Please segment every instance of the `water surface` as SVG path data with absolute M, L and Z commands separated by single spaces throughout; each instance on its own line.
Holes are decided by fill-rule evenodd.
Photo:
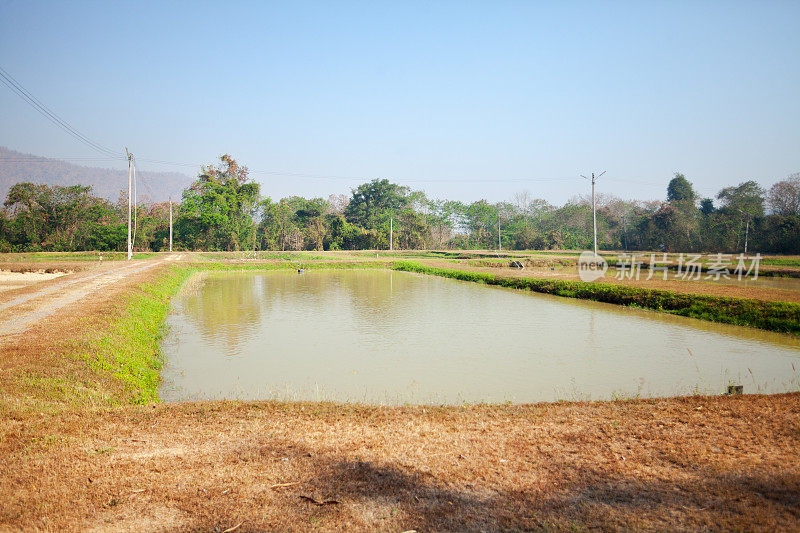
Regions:
M 174 299 L 164 346 L 166 361 L 161 397 L 167 401 L 211 399 L 274 399 L 351 401 L 382 404 L 422 403 L 453 404 L 465 402 L 520 402 L 719 393 L 730 383 L 743 384 L 746 392 L 779 392 L 798 389 L 800 381 L 800 340 L 786 335 L 712 323 L 646 311 L 408 273 L 377 270 L 317 270 L 299 274 L 294 271 L 262 273 L 210 273 Z

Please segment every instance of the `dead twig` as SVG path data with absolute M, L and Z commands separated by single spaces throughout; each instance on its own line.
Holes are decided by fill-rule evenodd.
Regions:
M 278 483 L 270 486 L 271 489 L 275 489 L 280 488 L 292 486 L 302 483 L 301 481 L 297 481 L 295 482 Z
M 223 531 L 222 533 L 231 533 L 239 528 L 243 523 L 243 521 Z
M 313 497 L 306 495 L 300 495 L 301 499 L 308 501 L 313 504 L 319 506 L 339 504 L 340 502 L 337 500 L 332 499 L 326 500 L 321 500 L 323 501 L 318 500 Z

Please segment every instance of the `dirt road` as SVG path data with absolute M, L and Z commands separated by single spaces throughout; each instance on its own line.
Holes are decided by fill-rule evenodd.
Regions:
M 23 332 L 39 321 L 60 311 L 70 311 L 71 307 L 87 296 L 116 283 L 130 276 L 152 268 L 166 261 L 181 260 L 180 253 L 152 259 L 99 265 L 84 271 L 59 277 L 46 283 L 39 283 L 20 289 L 8 292 L 0 296 L 0 343 L 4 336 Z

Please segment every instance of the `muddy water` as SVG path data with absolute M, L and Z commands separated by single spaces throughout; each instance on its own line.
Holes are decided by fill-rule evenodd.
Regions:
M 264 399 L 323 400 L 397 404 L 408 403 L 519 402 L 677 395 L 697 392 L 719 394 L 729 383 L 743 384 L 746 392 L 776 392 L 800 389 L 800 340 L 784 335 L 596 303 L 573 300 L 401 272 L 333 271 L 210 274 L 174 300 L 174 309 L 168 320 L 169 332 L 163 344 L 166 360 L 161 397 L 167 401 L 210 399 Z

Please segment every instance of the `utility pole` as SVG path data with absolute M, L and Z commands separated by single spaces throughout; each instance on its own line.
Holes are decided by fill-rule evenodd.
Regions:
M 736 208 L 739 211 L 747 217 L 746 228 L 745 240 L 744 245 L 744 251 L 745 255 L 747 253 L 748 243 L 749 230 L 750 214 L 742 209 Z
M 627 251 L 627 220 L 627 215 L 623 215 L 622 219 L 623 223 L 623 233 L 624 249 L 626 253 Z
M 169 199 L 169 251 L 172 252 L 173 250 L 173 220 L 172 205 L 171 196 Z
M 126 153 L 128 158 L 129 166 L 129 179 L 128 202 L 128 214 L 127 249 L 127 260 L 131 260 L 132 256 L 131 227 L 131 204 L 132 182 L 132 160 L 133 156 L 126 147 Z
M 747 253 L 748 243 L 749 225 L 750 219 L 748 215 L 746 227 L 746 231 L 744 247 L 744 254 L 746 254 Z
M 501 235 L 501 225 L 500 214 L 498 211 L 498 250 L 502 252 Z
M 597 242 L 597 235 L 596 212 L 595 187 L 596 179 L 602 176 L 607 171 L 604 171 L 595 177 L 594 173 L 591 174 L 592 193 L 592 206 L 593 228 L 593 241 L 594 255 L 597 256 L 598 255 Z M 585 179 L 590 179 L 585 176 L 581 175 Z
M 393 249 L 393 215 L 394 214 L 390 215 L 390 251 L 394 250 Z

